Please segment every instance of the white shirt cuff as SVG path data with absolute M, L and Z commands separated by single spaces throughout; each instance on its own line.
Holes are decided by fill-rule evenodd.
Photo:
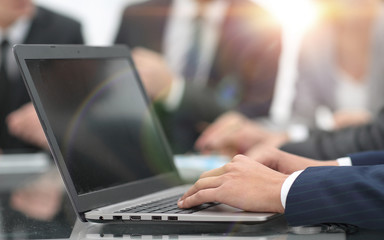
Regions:
M 336 160 L 338 162 L 339 166 L 352 166 L 351 158 L 349 157 L 342 157 L 344 158 L 340 158 Z
M 181 102 L 184 92 L 185 85 L 185 81 L 182 77 L 178 77 L 173 80 L 170 91 L 168 95 L 163 104 L 168 111 L 172 111 L 178 108 Z
M 335 124 L 333 114 L 331 110 L 327 107 L 323 106 L 319 106 L 316 110 L 315 114 L 316 126 L 322 130 L 328 130 L 326 131 L 333 130 L 335 126 Z
M 305 125 L 299 124 L 293 124 L 288 127 L 287 132 L 288 136 L 290 141 L 294 142 L 298 142 L 303 141 L 308 138 L 309 134 L 309 130 L 308 129 Z
M 281 189 L 281 202 L 284 209 L 285 209 L 286 205 L 286 202 L 289 191 L 292 185 L 296 179 L 304 170 L 299 170 L 301 171 L 297 171 L 291 174 L 284 182 Z

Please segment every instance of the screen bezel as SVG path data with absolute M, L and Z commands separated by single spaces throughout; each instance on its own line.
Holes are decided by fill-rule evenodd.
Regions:
M 42 126 L 46 135 L 51 152 L 60 172 L 74 208 L 76 212 L 82 221 L 86 221 L 84 217 L 84 213 L 90 210 L 112 204 L 131 199 L 150 193 L 162 190 L 172 186 L 180 185 L 182 181 L 173 162 L 173 156 L 164 134 L 150 103 L 135 67 L 132 59 L 128 47 L 122 45 L 118 45 L 106 47 L 95 47 L 80 45 L 26 45 L 20 44 L 13 47 L 14 54 L 24 80 L 25 84 L 35 108 Z M 26 63 L 26 60 L 65 59 L 107 59 L 109 58 L 123 58 L 127 59 L 132 68 L 141 93 L 144 98 L 154 120 L 155 128 L 160 136 L 161 142 L 168 157 L 172 171 L 167 174 L 165 174 L 143 180 L 139 182 L 129 183 L 89 193 L 78 195 L 65 163 L 63 156 L 51 127 Z

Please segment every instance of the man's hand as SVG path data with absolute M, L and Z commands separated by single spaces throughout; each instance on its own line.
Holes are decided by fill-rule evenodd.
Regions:
M 250 157 L 251 159 L 260 163 L 272 169 L 285 174 L 290 174 L 296 171 L 306 169 L 307 167 L 324 166 L 338 166 L 338 163 L 335 161 L 318 161 L 284 152 L 278 149 L 271 147 L 259 146 L 261 147 L 255 147 L 246 153 L 246 156 Z
M 359 110 L 351 111 L 353 110 L 342 110 L 335 112 L 333 115 L 334 129 L 338 129 L 347 127 L 352 126 L 360 125 L 368 123 L 372 118 L 371 114 L 367 111 Z
M 154 100 L 164 100 L 168 96 L 174 77 L 169 67 L 161 55 L 153 51 L 143 48 L 136 48 L 132 50 L 132 56 L 139 74 L 146 90 L 150 98 Z
M 237 154 L 243 154 L 251 148 L 256 145 L 271 146 L 276 147 L 288 140 L 287 136 L 283 133 L 273 132 L 263 129 L 260 125 L 237 112 L 227 112 L 221 116 L 204 131 L 195 143 L 195 148 L 203 153 L 209 153 L 213 152 L 223 154 L 232 157 Z
M 222 115 L 213 123 L 207 127 L 197 140 L 195 144 L 195 148 L 203 153 L 209 153 L 214 152 L 228 155 L 232 157 L 238 153 L 242 153 L 249 148 L 260 141 L 262 133 L 259 131 L 261 130 L 257 125 L 253 123 L 240 113 L 230 111 Z
M 311 166 L 337 166 L 337 161 L 318 161 L 293 155 L 273 148 L 260 148 L 249 153 L 250 157 L 239 155 L 235 156 L 231 162 L 220 168 L 215 169 L 202 174 L 200 178 L 184 195 L 178 202 L 179 208 L 189 208 L 207 202 L 219 202 L 248 211 L 263 212 L 284 212 L 280 196 L 282 186 L 288 175 L 296 171 L 304 169 Z
M 200 178 L 184 195 L 178 202 L 178 206 L 182 208 L 189 208 L 207 202 L 220 202 L 246 211 L 259 212 L 276 212 L 283 213 L 284 209 L 281 203 L 280 194 L 282 185 L 288 176 L 273 170 L 243 155 L 236 155 L 231 162 L 221 167 L 202 174 Z
M 21 139 L 26 142 L 27 142 L 44 149 L 48 149 L 48 144 L 44 133 L 40 123 L 36 112 L 31 102 L 21 107 L 17 110 L 8 115 L 7 120 L 8 129 L 11 134 Z

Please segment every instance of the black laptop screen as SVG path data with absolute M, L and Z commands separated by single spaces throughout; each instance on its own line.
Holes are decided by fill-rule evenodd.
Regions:
M 163 143 L 163 139 L 157 130 L 148 106 L 132 67 L 128 59 L 61 59 L 25 60 L 36 87 L 51 128 L 76 189 L 79 195 L 144 179 L 172 171 L 173 167 Z

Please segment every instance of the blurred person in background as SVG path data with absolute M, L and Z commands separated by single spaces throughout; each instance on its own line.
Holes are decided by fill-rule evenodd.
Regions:
M 379 0 L 329 0 L 320 2 L 326 14 L 315 27 L 308 32 L 303 40 L 298 65 L 298 74 L 296 96 L 293 105 L 293 118 L 299 123 L 326 130 L 331 130 L 366 123 L 374 116 L 376 116 L 384 103 L 384 71 L 382 67 L 384 54 L 384 3 Z
M 80 25 L 77 21 L 35 5 L 32 0 L 0 0 L 0 41 L 1 45 L 0 56 L 0 153 L 8 153 L 31 152 L 48 148 L 47 142 L 41 126 L 27 91 L 13 55 L 11 49 L 14 44 L 83 44 L 83 38 Z M 65 200 L 62 182 L 59 175 L 41 177 L 37 182 L 30 181 L 28 186 L 22 186 L 9 194 L 1 193 L 2 200 L 6 205 L 6 199 L 9 200 L 7 213 L 13 221 L 8 221 L 4 225 L 10 224 L 21 219 L 27 219 L 38 224 L 46 225 L 46 223 L 54 220 L 63 225 L 62 219 L 67 217 L 62 216 L 63 196 Z M 58 223 L 56 229 L 61 228 Z
M 0 39 L 1 47 L 0 52 L 1 56 L 0 81 L 0 151 L 5 152 L 35 151 L 40 148 L 47 148 L 47 143 L 35 111 L 33 107 L 12 53 L 11 48 L 14 44 L 83 44 L 83 40 L 80 24 L 76 21 L 41 7 L 35 5 L 32 0 L 0 0 Z
M 366 123 L 378 114 L 384 103 L 384 81 L 382 81 L 384 71 L 382 67 L 384 48 L 382 44 L 384 36 L 384 6 L 381 0 L 360 0 L 356 1 L 344 0 L 329 0 L 316 2 L 323 13 L 316 24 L 307 32 L 302 41 L 298 63 L 298 73 L 295 98 L 293 103 L 291 121 L 286 125 L 278 127 L 283 131 L 272 131 L 253 121 L 237 113 L 228 114 L 220 118 L 202 134 L 196 143 L 196 148 L 206 152 L 217 151 L 232 155 L 238 153 L 244 153 L 254 146 L 280 146 L 287 142 L 299 142 L 318 133 L 316 129 L 329 131 Z M 301 145 L 289 144 L 282 149 L 299 155 L 312 150 Z M 314 158 L 333 158 L 338 156 L 333 155 L 323 156 L 305 155 Z
M 129 6 L 125 9 L 115 43 L 127 44 L 133 50 L 133 57 L 148 94 L 153 101 L 156 110 L 168 138 L 175 153 L 183 153 L 193 150 L 193 145 L 205 125 L 230 109 L 234 109 L 249 117 L 264 116 L 268 114 L 273 94 L 281 49 L 281 31 L 280 26 L 267 11 L 251 1 L 245 0 L 154 0 Z

